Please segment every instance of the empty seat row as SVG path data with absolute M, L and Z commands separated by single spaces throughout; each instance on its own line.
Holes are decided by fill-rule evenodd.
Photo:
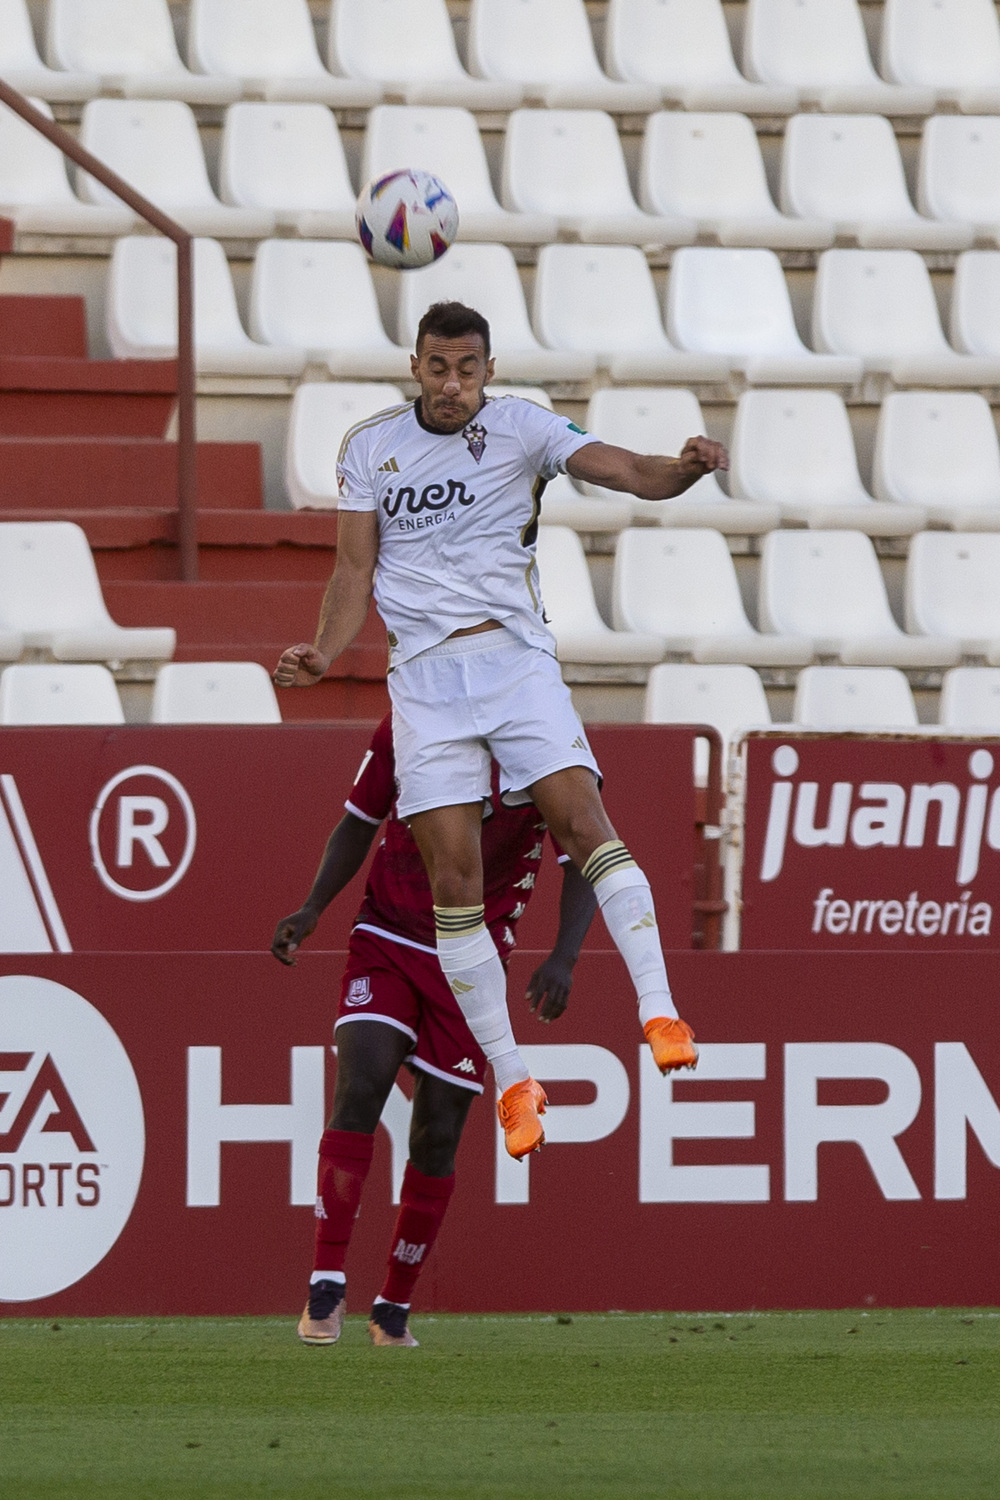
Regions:
M 280 723 L 281 715 L 274 689 L 266 670 L 256 662 L 198 662 L 167 664 L 158 670 L 153 691 L 151 723 Z M 125 723 L 124 710 L 112 673 L 102 665 L 23 664 L 6 667 L 0 675 L 0 725 L 93 725 Z
M 622 110 L 648 110 L 664 99 L 696 108 L 743 108 L 778 114 L 808 103 L 825 109 L 927 114 L 938 100 L 977 113 L 1000 105 L 1000 29 L 991 0 L 885 0 L 879 61 L 882 77 L 874 69 L 857 0 L 747 0 L 741 74 L 737 69 L 720 0 L 609 0 L 602 70 L 581 0 L 472 0 L 468 22 L 468 71 L 460 62 L 445 0 L 330 0 L 326 64 L 320 58 L 307 0 L 191 0 L 187 19 L 189 70 L 180 60 L 166 0 L 48 0 L 45 68 L 39 57 L 25 0 L 0 0 L 0 68 L 16 86 L 52 99 L 87 99 L 102 90 L 217 104 L 246 90 L 274 98 L 310 99 L 350 106 L 371 103 L 386 89 L 415 102 L 458 103 L 486 109 L 510 108 L 525 98 L 561 107 L 591 104 Z
M 930 523 L 963 531 L 1000 529 L 1000 448 L 991 409 L 980 393 L 931 391 L 893 392 L 882 403 L 875 439 L 874 499 L 861 483 L 848 413 L 841 398 L 833 392 L 806 390 L 744 392 L 738 401 L 731 445 L 730 499 L 714 474 L 706 476 L 678 499 L 652 503 L 583 483 L 578 491 L 564 475 L 547 487 L 543 502 L 544 521 L 584 531 L 616 531 L 635 523 L 712 526 L 729 535 L 766 533 L 781 523 L 862 530 L 872 536 L 909 535 Z M 331 509 L 337 506 L 336 463 L 343 436 L 354 424 L 405 400 L 399 386 L 378 383 L 306 382 L 293 397 L 285 450 L 286 487 L 294 508 Z M 642 452 L 678 453 L 687 438 L 707 430 L 699 402 L 691 390 L 629 387 L 600 389 L 589 399 L 585 427 L 608 443 Z M 488 396 L 519 395 L 552 406 L 543 388 L 491 386 Z
M 731 745 L 741 732 L 770 725 L 772 718 L 761 680 L 749 666 L 698 666 L 687 664 L 660 664 L 649 673 L 643 720 L 652 723 L 701 723 L 717 729 L 724 743 Z M 894 668 L 810 666 L 797 675 L 791 722 L 798 726 L 819 729 L 916 729 L 919 722 L 913 695 L 904 673 Z M 937 726 L 963 732 L 1000 733 L 1000 668 L 956 667 L 944 673 L 938 707 Z
M 177 633 L 171 628 L 126 628 L 114 623 L 107 610 L 87 537 L 81 527 L 69 522 L 4 522 L 0 524 L 0 660 L 16 661 L 24 655 L 48 655 L 62 662 L 103 662 L 115 666 L 134 661 L 163 662 L 174 654 Z
M 226 257 L 217 241 L 197 240 L 195 330 L 199 368 L 208 373 L 298 374 L 308 358 L 345 377 L 404 379 L 419 316 L 433 301 L 458 299 L 476 307 L 490 320 L 501 379 L 532 381 L 588 378 L 600 367 L 618 381 L 725 382 L 736 376 L 751 385 L 853 385 L 869 372 L 900 386 L 994 386 L 1000 383 L 1000 251 L 969 251 L 959 257 L 954 278 L 949 342 L 944 338 L 930 273 L 914 251 L 826 250 L 819 260 L 812 312 L 812 350 L 799 337 L 781 264 L 770 250 L 683 247 L 675 253 L 664 301 L 666 331 L 653 278 L 641 250 L 627 246 L 546 245 L 539 254 L 530 324 L 516 264 L 509 247 L 459 245 L 432 265 L 397 278 L 396 344 L 383 328 L 368 267 L 358 244 L 268 239 L 257 248 L 252 281 L 250 339 L 241 325 Z M 118 358 L 172 357 L 176 344 L 175 253 L 172 243 L 152 236 L 119 239 L 111 263 L 107 308 L 109 342 Z
M 459 204 L 461 239 L 537 244 L 572 235 L 586 242 L 673 246 L 708 237 L 724 244 L 819 249 L 848 239 L 862 246 L 902 246 L 928 251 L 965 249 L 976 239 L 1000 244 L 1000 118 L 937 116 L 925 123 L 919 161 L 919 214 L 909 197 L 896 137 L 882 116 L 797 115 L 789 121 L 783 143 L 779 210 L 771 198 L 754 126 L 744 114 L 657 112 L 647 121 L 640 167 L 640 205 L 634 198 L 614 120 L 602 110 L 515 110 L 507 123 L 498 202 L 475 117 L 466 109 L 378 106 L 368 116 L 360 173 L 362 182 L 406 165 L 418 165 L 447 181 Z M 355 194 L 334 115 L 320 103 L 238 103 L 226 113 L 220 152 L 221 202 L 210 184 L 196 121 L 189 105 L 177 101 L 100 99 L 84 106 L 82 144 L 193 233 L 262 238 L 280 227 L 311 237 L 353 238 Z M 24 231 L 121 234 L 136 220 L 107 189 L 81 173 L 79 199 L 71 192 L 61 152 L 11 112 L 0 107 L 0 206 Z
M 862 532 L 771 532 L 763 541 L 758 596 L 759 631 L 747 619 L 733 562 L 722 535 L 708 528 L 679 528 L 652 533 L 631 527 L 620 534 L 616 546 L 612 593 L 613 629 L 598 614 L 582 543 L 569 527 L 542 525 L 539 536 L 538 559 L 542 588 L 561 660 L 576 662 L 654 662 L 669 656 L 697 661 L 776 667 L 800 666 L 819 659 L 835 659 L 846 665 L 889 665 L 920 670 L 952 666 L 964 658 L 978 658 L 1000 666 L 1000 595 L 995 587 L 1000 563 L 1000 534 L 921 532 L 911 543 L 905 583 L 905 632 L 892 616 L 878 559 L 870 541 Z

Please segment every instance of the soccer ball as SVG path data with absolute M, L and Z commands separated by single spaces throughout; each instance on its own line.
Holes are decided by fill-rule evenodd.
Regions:
M 387 174 L 367 184 L 356 202 L 356 224 L 359 239 L 368 256 L 380 265 L 405 269 L 423 267 L 446 253 L 458 230 L 458 208 L 449 190 L 436 176 L 419 169 L 406 169 Z

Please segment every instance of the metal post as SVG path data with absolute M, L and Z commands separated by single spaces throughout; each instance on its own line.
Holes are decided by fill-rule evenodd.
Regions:
M 178 329 L 177 388 L 178 416 L 178 530 L 180 577 L 187 582 L 198 581 L 197 508 L 197 477 L 192 236 L 82 146 L 70 133 L 36 109 L 25 96 L 0 79 L 0 101 L 56 146 L 67 157 L 101 183 L 162 234 L 172 240 L 177 248 L 177 305 Z

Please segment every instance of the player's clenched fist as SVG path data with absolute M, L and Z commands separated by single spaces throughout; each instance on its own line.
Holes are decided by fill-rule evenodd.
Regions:
M 314 685 L 323 676 L 330 664 L 330 660 L 313 646 L 304 643 L 292 647 L 283 652 L 273 674 L 273 680 L 278 687 L 306 686 Z
M 678 464 L 687 472 L 693 473 L 698 477 L 717 470 L 729 470 L 729 455 L 724 445 L 702 436 L 689 439 L 685 444 L 678 459 Z

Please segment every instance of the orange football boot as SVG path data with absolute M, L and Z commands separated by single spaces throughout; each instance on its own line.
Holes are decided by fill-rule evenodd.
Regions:
M 694 1042 L 694 1034 L 689 1025 L 679 1018 L 658 1017 L 647 1022 L 643 1028 L 645 1036 L 650 1045 L 656 1065 L 662 1074 L 683 1068 L 696 1069 L 699 1054 Z
M 395 1336 L 372 1319 L 368 1325 L 368 1332 L 372 1344 L 377 1347 L 419 1347 L 419 1343 L 406 1325 L 401 1336 Z
M 299 1321 L 297 1329 L 298 1338 L 305 1344 L 312 1346 L 329 1346 L 338 1341 L 341 1335 L 346 1309 L 346 1299 L 342 1298 L 327 1317 L 320 1319 L 313 1318 L 310 1313 L 310 1307 L 308 1302 Z
M 534 1080 L 529 1078 L 510 1087 L 502 1094 L 497 1106 L 499 1120 L 504 1130 L 507 1153 L 517 1160 L 541 1147 L 545 1139 L 544 1132 L 539 1116 L 544 1113 L 547 1101 L 543 1088 Z

